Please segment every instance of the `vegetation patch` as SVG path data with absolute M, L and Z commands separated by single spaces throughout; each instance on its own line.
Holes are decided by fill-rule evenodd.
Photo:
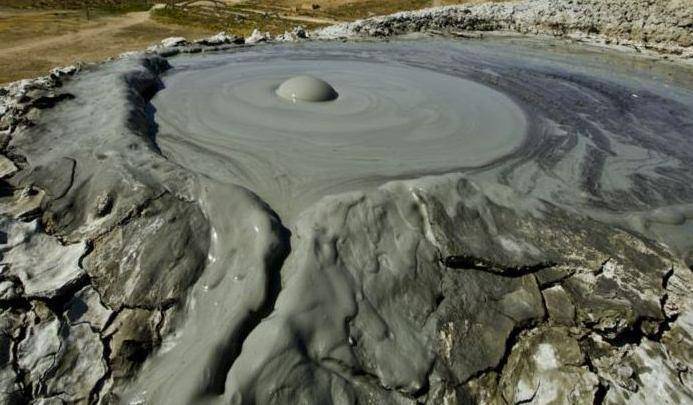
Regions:
M 91 14 L 89 17 L 97 17 L 100 15 L 109 15 L 148 10 L 153 6 L 154 2 L 150 0 L 5 0 L 1 3 L 4 7 L 8 7 L 16 9 L 33 9 L 56 10 L 82 10 Z

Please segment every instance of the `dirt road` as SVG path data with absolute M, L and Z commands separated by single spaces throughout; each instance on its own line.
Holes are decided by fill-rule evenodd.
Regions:
M 45 11 L 19 12 L 0 10 L 0 83 L 33 77 L 44 74 L 52 67 L 73 64 L 79 61 L 98 61 L 127 51 L 143 49 L 149 45 L 166 37 L 177 36 L 196 38 L 211 34 L 209 30 L 195 27 L 161 24 L 149 19 L 149 12 L 135 12 L 122 15 L 86 20 L 79 12 L 65 13 L 49 13 Z M 19 34 L 20 29 L 25 31 L 24 35 Z M 59 25 L 65 29 L 56 28 Z
M 342 21 L 328 18 L 315 17 L 300 15 L 292 15 L 281 13 L 276 13 L 277 17 L 286 20 L 300 22 L 322 24 L 328 24 L 326 25 L 335 24 Z M 251 8 L 243 8 L 242 10 L 245 12 L 260 14 L 266 14 L 269 12 L 266 10 L 262 10 Z
M 6 47 L 0 44 L 0 58 L 19 53 L 33 52 L 42 49 L 51 48 L 65 44 L 85 41 L 100 37 L 107 37 L 115 32 L 149 21 L 149 12 L 132 12 L 121 16 L 101 18 L 96 22 L 92 23 L 93 27 L 85 28 L 78 31 L 56 36 L 36 40 L 32 40 L 14 46 Z

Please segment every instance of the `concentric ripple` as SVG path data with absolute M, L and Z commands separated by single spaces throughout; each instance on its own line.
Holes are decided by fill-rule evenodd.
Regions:
M 221 180 L 239 183 L 252 189 L 273 204 L 279 201 L 279 210 L 287 202 L 293 204 L 311 194 L 319 195 L 349 189 L 377 179 L 482 165 L 511 152 L 522 143 L 527 128 L 523 111 L 509 98 L 490 88 L 472 81 L 419 68 L 393 64 L 337 60 L 276 60 L 271 63 L 248 61 L 225 63 L 200 71 L 194 70 L 175 73 L 166 80 L 166 88 L 155 100 L 160 131 L 159 140 L 165 150 L 197 171 Z M 340 97 L 327 103 L 292 102 L 276 95 L 276 88 L 289 77 L 307 73 L 324 80 L 334 87 Z

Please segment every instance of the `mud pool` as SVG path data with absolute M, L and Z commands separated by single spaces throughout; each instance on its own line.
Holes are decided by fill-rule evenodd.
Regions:
M 373 187 L 392 180 L 455 172 L 496 179 L 516 190 L 573 207 L 604 210 L 599 214 L 637 226 L 681 225 L 690 219 L 693 190 L 685 184 L 692 177 L 691 106 L 690 69 L 581 46 L 542 46 L 538 41 L 501 39 L 475 42 L 436 40 L 395 41 L 387 43 L 322 44 L 271 46 L 218 55 L 182 56 L 172 60 L 173 68 L 163 78 L 164 87 L 152 101 L 158 128 L 155 139 L 166 155 L 198 174 L 249 188 L 284 218 L 291 219 L 322 196 Z M 328 103 L 288 102 L 274 93 L 282 81 L 299 74 L 314 74 L 336 86 L 341 98 Z M 657 209 L 661 218 L 671 211 L 676 220 L 662 220 L 648 211 Z

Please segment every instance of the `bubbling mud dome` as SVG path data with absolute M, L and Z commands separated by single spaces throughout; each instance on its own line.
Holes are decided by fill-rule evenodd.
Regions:
M 279 86 L 276 91 L 277 95 L 293 102 L 299 101 L 316 102 L 322 102 L 331 101 L 337 98 L 338 94 L 331 85 L 323 80 L 310 76 L 298 76 L 288 79 Z

